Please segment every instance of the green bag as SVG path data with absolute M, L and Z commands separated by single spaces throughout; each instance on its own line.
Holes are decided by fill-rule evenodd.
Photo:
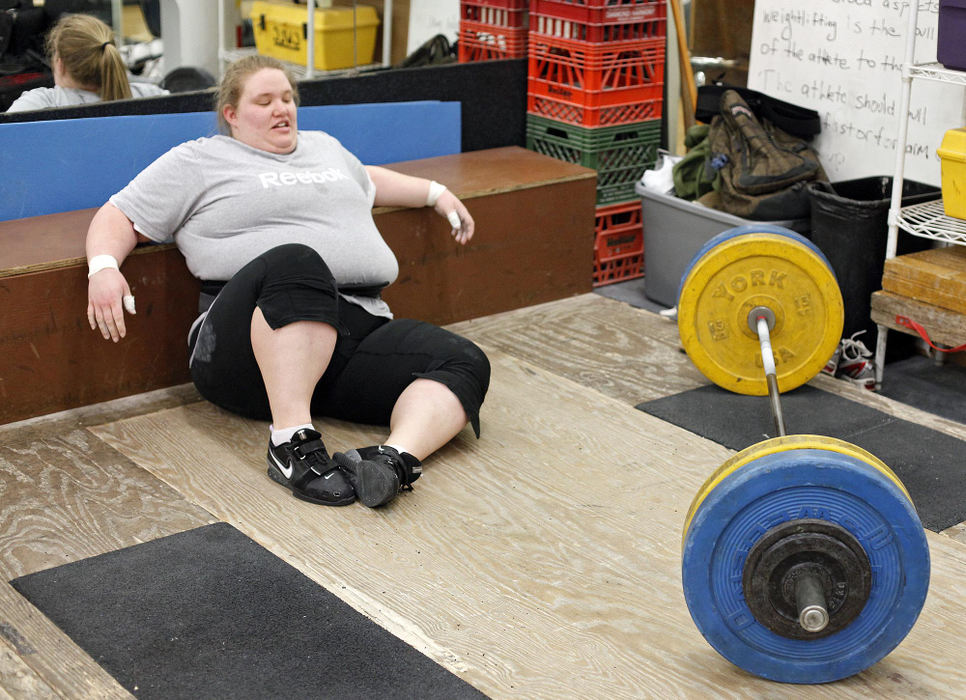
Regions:
M 828 180 L 817 153 L 803 139 L 791 136 L 767 120 L 759 120 L 737 91 L 727 90 L 722 94 L 720 114 L 713 118 L 709 132 L 709 150 L 706 163 L 709 171 L 715 171 L 714 192 L 703 196 L 699 201 L 741 217 L 756 220 L 784 220 L 808 218 L 810 206 L 807 186 L 809 182 Z
M 696 199 L 713 189 L 713 183 L 716 173 L 707 170 L 707 163 L 710 150 L 708 135 L 710 127 L 705 124 L 696 124 L 689 128 L 685 136 L 684 144 L 688 149 L 686 155 L 672 167 L 672 175 L 675 195 L 679 198 L 690 200 Z

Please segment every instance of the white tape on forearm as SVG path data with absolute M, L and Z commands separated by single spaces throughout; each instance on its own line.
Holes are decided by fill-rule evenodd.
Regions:
M 430 181 L 426 202 L 426 206 L 434 207 L 440 195 L 448 188 L 443 185 L 435 181 Z
M 100 255 L 96 255 L 90 259 L 88 276 L 89 278 L 101 270 L 110 268 L 118 271 L 119 267 L 118 261 L 112 255 L 102 254 Z

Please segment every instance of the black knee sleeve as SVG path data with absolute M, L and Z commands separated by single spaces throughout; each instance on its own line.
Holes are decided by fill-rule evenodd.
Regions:
M 251 264 L 261 266 L 262 270 L 260 277 L 261 285 L 257 295 L 256 303 L 270 327 L 276 329 L 297 321 L 316 321 L 328 323 L 338 328 L 338 291 L 333 275 L 324 261 L 314 249 L 301 244 L 285 244 L 274 248 L 259 256 Z

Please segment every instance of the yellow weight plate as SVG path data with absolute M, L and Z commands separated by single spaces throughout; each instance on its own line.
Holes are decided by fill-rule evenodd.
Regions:
M 825 436 L 803 434 L 772 438 L 762 441 L 734 454 L 719 467 L 704 483 L 698 491 L 689 508 L 684 525 L 685 538 L 691 521 L 703 501 L 723 480 L 743 466 L 761 457 L 780 452 L 805 449 L 814 449 L 825 450 L 851 456 L 875 468 L 899 487 L 902 492 L 911 502 L 911 498 L 904 485 L 895 473 L 883 462 L 874 455 L 860 447 L 842 440 Z
M 690 269 L 682 286 L 678 304 L 678 325 L 682 345 L 692 361 L 707 378 L 725 389 L 748 395 L 764 395 L 768 393 L 757 334 L 748 326 L 748 314 L 755 306 L 766 306 L 774 312 L 776 321 L 770 335 L 775 358 L 779 391 L 787 391 L 802 385 L 820 372 L 840 341 L 844 320 L 843 302 L 835 276 L 825 261 L 806 244 L 776 233 L 753 232 L 726 239 L 706 252 Z

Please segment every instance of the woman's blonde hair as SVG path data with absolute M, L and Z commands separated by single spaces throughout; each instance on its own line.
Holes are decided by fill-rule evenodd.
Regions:
M 296 105 L 300 104 L 296 79 L 282 62 L 272 57 L 258 54 L 254 54 L 240 59 L 228 66 L 223 76 L 216 94 L 216 110 L 220 134 L 231 135 L 230 127 L 223 115 L 225 105 L 237 106 L 248 78 L 255 73 L 266 68 L 279 70 L 284 73 L 291 87 L 293 99 Z
M 68 14 L 61 17 L 50 32 L 47 39 L 47 52 L 51 62 L 58 56 L 62 62 L 64 72 L 81 87 L 95 89 L 104 101 L 130 98 L 132 95 L 125 65 L 117 48 L 111 28 L 93 15 Z

